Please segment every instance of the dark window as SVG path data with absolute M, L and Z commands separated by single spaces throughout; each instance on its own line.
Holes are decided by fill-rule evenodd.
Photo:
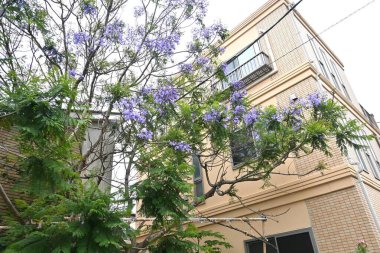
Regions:
M 250 131 L 246 129 L 242 130 L 240 130 L 234 133 L 231 137 L 230 144 L 231 142 L 231 149 L 233 164 L 235 166 L 255 157 L 256 157 L 256 150 L 255 152 L 253 133 Z
M 312 244 L 309 233 L 307 232 L 303 233 L 297 234 L 281 237 L 276 238 L 277 242 L 278 248 L 279 253 L 314 253 L 313 247 Z
M 196 197 L 202 197 L 204 194 L 203 184 L 201 168 L 200 162 L 198 156 L 194 154 L 192 157 L 193 163 L 194 169 L 195 167 L 193 179 L 194 181 L 194 193 Z
M 272 237 L 268 239 L 271 245 L 267 244 L 266 247 L 266 252 L 269 253 L 315 253 L 310 234 L 309 232 L 304 232 L 302 233 L 298 233 L 289 235 Z M 263 253 L 263 241 L 252 241 L 246 243 L 247 253 Z
M 262 253 L 263 251 L 264 244 L 262 241 L 258 240 L 256 241 L 254 241 L 247 243 L 247 249 L 249 253 Z M 276 242 L 274 237 L 270 238 L 268 238 L 269 244 L 266 245 L 266 252 L 269 253 L 277 253 L 277 247 Z M 271 246 L 272 245 L 274 246 Z

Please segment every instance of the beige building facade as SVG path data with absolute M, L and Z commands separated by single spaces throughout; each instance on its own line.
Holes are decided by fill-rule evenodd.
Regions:
M 270 182 L 273 186 L 263 188 L 263 182 L 246 182 L 237 186 L 238 193 L 242 198 L 241 202 L 227 197 L 216 196 L 207 200 L 198 209 L 199 215 L 209 217 L 260 217 L 261 212 L 269 216 L 266 222 L 254 222 L 254 229 L 243 222 L 236 222 L 232 224 L 241 230 L 259 236 L 258 232 L 265 235 L 277 249 L 267 246 L 266 253 L 342 253 L 355 252 L 356 246 L 359 240 L 365 240 L 371 253 L 380 252 L 380 145 L 379 141 L 380 131 L 372 115 L 365 110 L 358 102 L 345 75 L 343 63 L 339 59 L 297 11 L 292 11 L 270 31 L 256 43 L 252 44 L 259 36 L 283 16 L 292 7 L 288 0 L 270 0 L 230 32 L 230 36 L 223 46 L 227 49 L 222 60 L 228 63 L 227 76 L 230 81 L 244 80 L 252 106 L 264 106 L 272 104 L 285 107 L 291 101 L 317 91 L 334 98 L 346 108 L 348 117 L 355 118 L 364 125 L 364 134 L 373 134 L 377 139 L 364 144 L 369 148 L 359 151 L 350 149 L 346 157 L 331 140 L 333 157 L 328 157 L 318 152 L 302 158 L 289 160 L 275 170 L 286 174 L 290 171 L 292 175 L 273 175 Z M 224 234 L 233 247 L 224 252 L 264 253 L 263 244 L 240 232 L 215 224 L 199 224 L 202 228 L 215 230 Z M 322 172 L 307 173 L 316 168 L 322 161 L 328 168 Z M 237 173 L 231 160 L 228 176 L 232 176 Z M 198 179 L 197 184 L 203 184 L 204 192 L 208 191 L 207 184 Z M 220 84 L 218 88 L 227 88 Z

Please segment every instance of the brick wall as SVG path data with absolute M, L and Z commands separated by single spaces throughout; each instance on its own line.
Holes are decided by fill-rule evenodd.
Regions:
M 355 252 L 355 248 L 358 240 L 365 240 L 368 244 L 370 252 L 375 253 L 379 252 L 380 246 L 380 238 L 375 226 L 372 218 L 359 188 L 355 186 L 346 189 L 331 193 L 307 200 L 306 203 L 308 208 L 312 226 L 320 253 L 342 253 Z
M 278 73 L 270 78 L 274 79 L 282 75 L 292 69 L 307 61 L 306 53 L 303 47 L 299 47 L 302 43 L 300 35 L 299 37 L 299 32 L 294 22 L 292 15 L 288 15 L 277 25 L 268 33 L 268 39 L 273 56 L 275 61 L 278 68 Z M 264 19 L 257 24 L 258 31 L 265 31 L 277 21 L 287 12 L 287 8 L 283 5 L 271 13 Z M 267 45 L 261 42 L 264 52 L 268 52 Z
M 295 159 L 295 165 L 296 169 L 299 174 L 305 174 L 317 168 L 318 164 L 322 162 L 329 168 L 339 165 L 345 162 L 345 159 L 342 155 L 334 140 L 330 140 L 328 143 L 331 149 L 332 157 L 329 157 L 318 151 L 315 151 L 310 155 Z M 289 103 L 289 98 L 291 94 L 295 94 L 299 98 L 305 97 L 309 94 L 317 91 L 317 82 L 313 77 L 309 77 L 277 95 L 276 97 L 277 101 L 277 105 L 280 107 L 286 107 Z
M 380 222 L 380 191 L 370 186 L 366 186 L 367 191 L 370 199 L 371 203 L 373 206 L 377 214 L 378 219 Z
M 15 130 L 7 130 L 0 128 L 0 182 L 5 190 L 9 198 L 13 201 L 18 198 L 22 196 L 21 194 L 16 192 L 14 188 L 16 182 L 19 177 L 17 170 L 15 166 L 17 159 L 18 150 L 17 143 L 14 139 L 15 135 Z M 0 196 L 0 223 L 2 223 L 4 216 L 8 211 L 8 209 L 3 199 Z

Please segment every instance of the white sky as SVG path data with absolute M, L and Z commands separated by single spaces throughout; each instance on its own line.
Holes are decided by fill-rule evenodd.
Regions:
M 326 32 L 321 37 L 341 60 L 345 66 L 345 71 L 356 96 L 361 104 L 370 112 L 374 114 L 377 121 L 380 121 L 380 82 L 378 78 L 380 70 L 380 0 L 376 0 L 372 4 Z M 297 9 L 313 28 L 318 33 L 369 2 L 370 0 L 305 0 L 297 6 Z M 210 4 L 208 18 L 211 20 L 221 20 L 230 30 L 242 21 L 249 15 L 267 1 L 265 0 L 209 0 Z

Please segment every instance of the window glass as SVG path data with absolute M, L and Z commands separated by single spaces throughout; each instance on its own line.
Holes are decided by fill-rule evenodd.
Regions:
M 368 173 L 368 169 L 365 163 L 360 150 L 356 149 L 355 148 L 355 152 L 357 156 L 358 160 L 358 161 L 360 164 L 362 169 Z
M 256 154 L 252 132 L 246 129 L 242 130 L 240 130 L 234 133 L 231 137 L 231 149 L 233 164 L 234 166 L 244 162 L 245 161 L 253 158 L 257 155 Z
M 319 61 L 320 67 L 322 71 L 324 76 L 328 79 L 329 79 L 325 66 L 322 61 Z
M 268 239 L 268 240 L 271 245 L 267 244 L 266 247 L 266 252 L 269 253 L 315 253 L 311 239 L 310 232 L 304 232 L 302 233 L 293 234 L 285 236 L 275 236 Z M 250 241 L 246 243 L 247 253 L 263 253 L 263 242 L 258 240 L 254 241 Z
M 309 233 L 305 231 L 305 233 L 294 234 L 292 235 L 275 238 L 277 242 L 279 253 L 314 253 L 313 247 L 312 244 Z
M 194 178 L 194 192 L 196 197 L 200 197 L 203 196 L 204 193 L 202 176 L 201 169 L 200 160 L 199 162 L 198 156 L 197 156 L 194 154 L 192 155 L 193 165 L 195 169 L 194 172 L 193 180 Z
M 253 46 L 251 46 L 248 48 L 242 53 L 237 57 L 240 65 L 242 65 L 251 59 L 255 56 L 255 54 Z
M 263 253 L 263 242 L 258 240 L 256 241 L 248 242 L 247 244 L 247 248 L 249 253 Z M 278 253 L 276 248 L 275 248 L 270 245 L 277 247 L 276 244 L 275 239 L 273 236 L 272 238 L 268 238 L 268 240 L 271 245 L 266 244 L 266 252 L 269 253 Z

